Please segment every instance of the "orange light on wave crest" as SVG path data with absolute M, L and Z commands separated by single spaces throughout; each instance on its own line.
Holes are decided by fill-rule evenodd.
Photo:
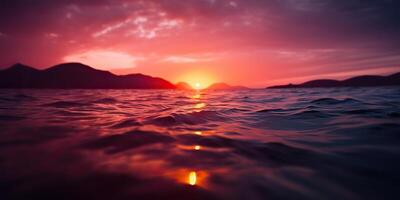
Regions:
M 208 172 L 203 170 L 197 169 L 192 169 L 194 168 L 190 169 L 179 169 L 170 171 L 166 174 L 165 175 L 174 179 L 179 183 L 186 185 L 199 187 L 206 188 L 208 187 L 207 177 L 209 176 Z
M 204 103 L 198 103 L 194 105 L 194 108 L 197 109 L 201 109 L 205 107 L 207 105 Z
M 197 180 L 197 176 L 196 172 L 193 171 L 189 173 L 188 182 L 188 184 L 193 186 L 196 185 Z
M 196 94 L 191 97 L 196 100 L 197 100 L 201 98 L 201 94 Z
M 202 135 L 202 132 L 200 131 L 195 131 L 194 134 L 198 135 Z

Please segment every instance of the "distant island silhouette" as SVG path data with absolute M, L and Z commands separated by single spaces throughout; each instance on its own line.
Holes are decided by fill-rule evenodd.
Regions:
M 232 86 L 226 83 L 215 83 L 211 85 L 204 90 L 235 90 L 248 89 L 247 87 L 241 86 Z
M 191 85 L 185 82 L 179 82 L 175 85 L 176 89 L 183 90 L 195 90 L 190 86 Z
M 242 86 L 232 86 L 226 83 L 220 82 L 219 83 L 215 83 L 201 90 L 211 90 L 209 91 L 216 90 L 234 90 L 249 89 L 249 88 Z M 189 83 L 184 82 L 179 82 L 175 85 L 177 89 L 182 90 L 197 90 L 188 84 Z
M 0 70 L 0 88 L 23 88 L 46 89 L 169 89 L 194 90 L 188 83 L 182 82 L 174 84 L 164 79 L 141 74 L 116 75 L 108 71 L 98 70 L 87 65 L 79 63 L 66 63 L 60 64 L 41 70 L 23 64 L 17 63 L 6 69 Z M 369 75 L 359 76 L 340 81 L 341 80 L 322 79 L 309 81 L 301 84 L 290 84 L 267 87 L 268 89 L 291 88 L 335 87 L 363 87 L 400 85 L 400 72 L 387 76 L 379 76 Z M 233 90 L 248 89 L 247 87 L 241 86 L 232 86 L 225 83 L 215 83 L 202 90 Z
M 79 63 L 63 63 L 43 70 L 39 70 L 29 66 L 18 63 L 6 69 L 0 71 L 0 88 L 25 88 L 58 89 L 176 89 L 175 85 L 161 78 L 153 77 L 141 74 L 117 75 L 107 71 L 98 70 L 86 65 Z
M 400 85 L 400 72 L 387 76 L 380 76 L 370 75 L 358 76 L 341 81 L 337 80 L 324 79 L 316 80 L 309 81 L 301 84 L 292 84 L 282 85 L 267 87 L 268 89 L 291 88 L 301 88 L 324 87 L 366 87 L 385 86 L 389 86 Z

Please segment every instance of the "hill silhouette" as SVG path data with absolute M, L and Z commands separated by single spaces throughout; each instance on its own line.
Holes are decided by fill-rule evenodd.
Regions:
M 184 82 L 180 82 L 175 85 L 177 89 L 182 90 L 193 90 L 193 89 L 188 83 Z
M 366 87 L 383 86 L 387 86 L 400 85 L 400 73 L 397 73 L 392 75 L 386 76 L 381 76 L 367 75 L 359 76 L 347 79 L 342 81 L 326 79 L 314 80 L 310 81 L 300 84 L 294 84 L 282 85 L 267 87 L 272 89 L 277 88 L 300 88 L 323 87 Z
M 18 63 L 4 70 L 0 70 L 0 88 L 21 88 L 66 89 L 176 89 L 175 85 L 163 79 L 140 74 L 121 75 L 121 76 L 113 74 L 107 71 L 98 70 L 86 65 L 79 63 L 65 63 L 54 66 L 44 70 L 39 70 L 29 66 Z
M 232 86 L 228 84 L 224 83 L 215 83 L 206 88 L 206 90 L 234 90 L 247 89 L 249 89 L 243 86 Z

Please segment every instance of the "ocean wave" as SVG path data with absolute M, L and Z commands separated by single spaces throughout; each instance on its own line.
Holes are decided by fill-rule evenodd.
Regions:
M 90 106 L 92 104 L 86 103 L 84 103 L 76 101 L 57 101 L 55 102 L 50 103 L 46 104 L 43 104 L 43 106 L 59 108 L 63 108 L 78 107 Z
M 398 158 L 400 154 L 399 90 L 395 88 L 340 88 L 322 89 L 312 89 L 227 91 L 215 92 L 207 91 L 195 96 L 193 91 L 115 90 L 0 90 L 0 161 L 1 176 L 0 185 L 6 185 L 0 191 L 18 199 L 44 199 L 62 196 L 68 199 L 110 199 L 122 197 L 126 199 L 236 199 L 248 198 L 255 199 L 369 199 L 397 196 L 396 177 L 400 177 Z M 193 187 L 187 183 L 190 174 L 196 174 L 197 182 Z M 24 182 L 23 188 L 18 186 L 17 182 Z
M 290 115 L 288 116 L 293 117 L 300 119 L 309 119 L 326 118 L 333 117 L 334 115 L 326 112 L 315 110 L 303 110 L 305 111 L 301 111 Z
M 160 133 L 152 131 L 132 130 L 122 134 L 111 135 L 93 139 L 82 143 L 81 147 L 88 149 L 96 150 L 99 149 L 111 154 L 118 153 L 132 149 L 147 145 L 159 143 L 170 143 L 176 140 L 172 137 L 165 133 Z
M 264 110 L 255 111 L 258 113 L 268 113 L 283 112 L 287 112 L 287 110 L 281 109 L 262 109 Z
M 11 102 L 16 102 L 31 101 L 35 101 L 38 99 L 36 98 L 35 97 L 23 94 L 16 94 L 14 95 L 8 95 L 4 97 L 1 97 L 0 95 L 0 101 Z
M 142 124 L 134 119 L 127 119 L 116 123 L 111 126 L 111 128 L 126 128 L 130 127 L 141 126 Z
M 333 98 L 320 98 L 315 100 L 314 100 L 310 102 L 311 104 L 324 105 L 328 105 L 345 104 L 349 104 L 360 103 L 364 103 L 360 101 L 352 98 L 346 98 L 342 100 L 337 99 Z
M 27 118 L 22 116 L 8 115 L 0 115 L 0 121 L 17 121 L 22 120 Z
M 392 118 L 400 118 L 400 112 L 392 112 L 388 113 L 388 116 Z
M 352 110 L 348 110 L 342 112 L 346 114 L 365 115 L 372 115 L 381 113 L 381 110 L 377 109 L 354 109 Z
M 225 109 L 219 112 L 226 114 L 230 114 L 239 113 L 247 112 L 251 111 L 249 109 L 233 108 L 228 108 L 230 109 Z
M 34 97 L 29 95 L 23 94 L 16 94 L 15 96 L 14 94 L 14 99 L 17 100 L 26 100 L 33 101 L 38 99 Z
M 100 98 L 102 99 L 98 99 L 94 101 L 92 101 L 92 103 L 99 104 L 113 104 L 118 102 L 118 100 L 114 98 Z
M 183 114 L 179 114 L 173 113 L 171 115 L 167 116 L 158 117 L 151 119 L 150 118 L 147 123 L 161 126 L 172 126 L 184 124 L 194 125 L 195 124 L 200 124 L 205 123 L 209 121 L 220 121 L 224 119 L 220 113 L 216 111 L 200 111 L 196 112 L 192 112 Z

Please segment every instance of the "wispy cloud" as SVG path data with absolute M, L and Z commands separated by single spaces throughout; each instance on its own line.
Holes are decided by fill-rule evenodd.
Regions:
M 207 62 L 212 61 L 216 58 L 213 57 L 211 57 L 197 56 L 198 57 L 191 56 L 168 56 L 161 60 L 161 62 L 178 63 L 190 63 Z
M 101 30 L 96 32 L 91 35 L 96 38 L 107 34 L 113 31 L 123 27 L 127 25 L 132 22 L 132 18 L 131 20 L 130 18 L 125 20 L 121 22 L 120 22 L 107 26 Z
M 166 35 L 168 31 L 179 28 L 183 23 L 183 21 L 178 19 L 171 19 L 166 16 L 162 14 L 153 14 L 148 16 L 140 15 L 134 15 L 128 18 L 109 25 L 105 25 L 102 29 L 93 33 L 92 37 L 96 38 L 114 33 L 120 35 L 130 36 L 134 36 L 138 38 L 148 39 L 152 39 L 157 37 L 161 35 Z

